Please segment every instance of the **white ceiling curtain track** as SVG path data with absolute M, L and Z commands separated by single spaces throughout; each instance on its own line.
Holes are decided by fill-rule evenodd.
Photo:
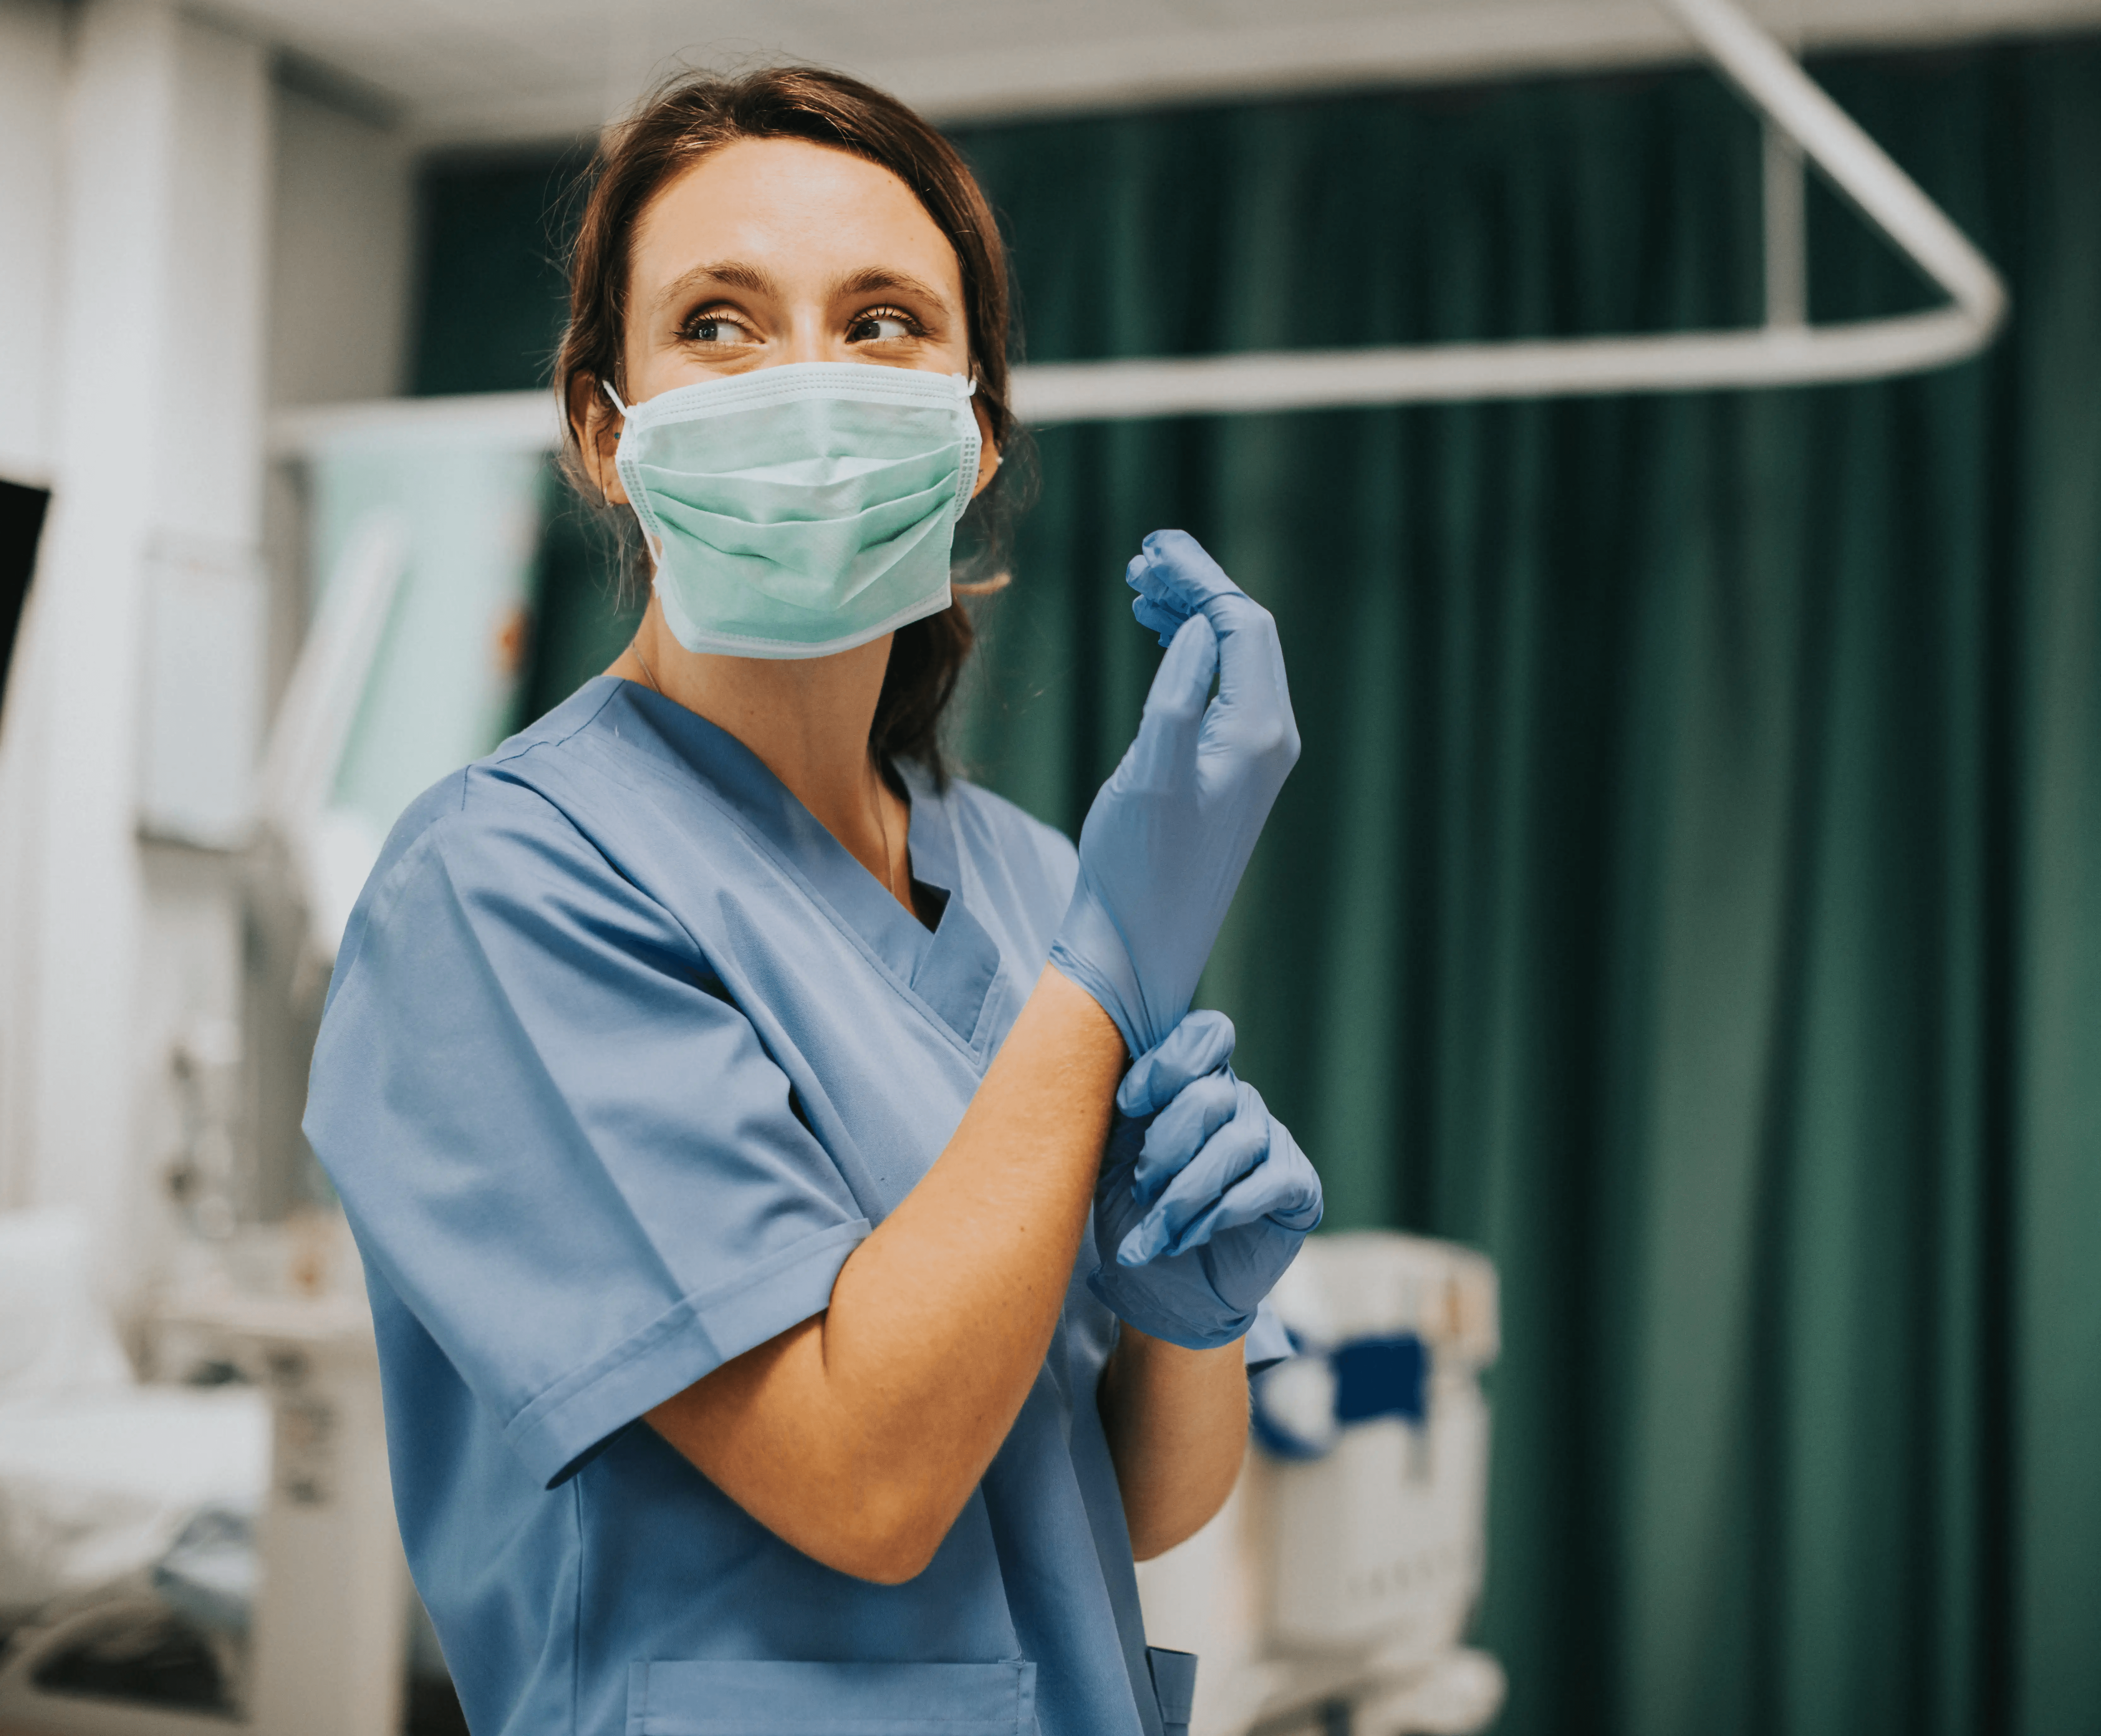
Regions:
M 1227 356 L 1048 364 L 1018 370 L 1014 391 L 1018 411 L 1030 423 L 1481 400 L 1767 387 L 1873 379 L 1926 370 L 1966 359 L 1986 347 L 2004 320 L 2008 298 L 1997 273 L 1956 226 L 1865 132 L 1808 77 L 1794 58 L 1730 0 L 1657 0 L 1683 23 L 1711 61 L 1763 116 L 1767 131 L 1764 158 L 1767 323 L 1749 329 L 1534 341 L 1250 353 Z M 1802 163 L 1806 157 L 1951 300 L 1951 305 L 1912 315 L 1818 326 L 1807 323 Z
M 1740 329 L 1040 364 L 1016 369 L 1012 387 L 1017 413 L 1029 424 L 1470 400 L 1762 388 L 1868 380 L 1921 372 L 1963 360 L 1984 349 L 2004 321 L 2009 302 L 1999 275 L 1947 215 L 1803 70 L 1794 57 L 1731 0 L 1656 0 L 1683 23 L 1709 60 L 1763 117 L 1767 321 Z M 1913 314 L 1821 325 L 1807 321 L 1803 163 L 1812 163 L 1949 298 L 1948 305 Z M 273 441 L 281 455 L 297 456 L 365 439 L 427 433 L 551 449 L 560 442 L 555 407 L 546 392 L 391 401 L 281 413 Z

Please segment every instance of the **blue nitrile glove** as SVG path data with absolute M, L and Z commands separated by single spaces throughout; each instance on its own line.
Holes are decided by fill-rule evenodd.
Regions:
M 1140 620 L 1159 632 L 1169 648 L 1152 683 L 1138 735 L 1090 808 L 1080 835 L 1078 883 L 1050 954 L 1050 963 L 1098 1001 L 1117 1025 L 1133 1056 L 1157 1047 L 1185 1012 L 1264 820 L 1300 749 L 1274 622 L 1184 532 L 1152 533 L 1128 572 Z M 1206 704 L 1214 670 L 1220 691 Z
M 1321 1187 L 1310 1162 L 1252 1088 L 1236 1080 L 1228 1065 L 1236 1034 L 1224 1014 L 1202 1010 L 1186 1016 L 1162 1044 L 1141 1057 L 1124 1077 L 1095 1197 L 1093 1223 L 1099 1265 L 1089 1288 L 1121 1319 L 1145 1333 L 1190 1349 L 1214 1349 L 1241 1337 L 1254 1323 L 1256 1310 L 1322 1215 Z

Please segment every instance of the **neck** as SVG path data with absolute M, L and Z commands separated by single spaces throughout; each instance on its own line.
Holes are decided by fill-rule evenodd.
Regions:
M 750 749 L 826 829 L 907 908 L 913 908 L 907 848 L 909 808 L 882 781 L 869 753 L 869 736 L 889 656 L 890 635 L 834 656 L 813 659 L 759 660 L 688 652 L 672 637 L 653 597 L 633 643 L 607 673 L 647 685 L 718 726 Z

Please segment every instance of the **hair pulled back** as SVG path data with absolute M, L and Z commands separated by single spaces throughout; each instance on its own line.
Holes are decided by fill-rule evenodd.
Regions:
M 963 516 L 958 538 L 971 552 L 958 564 L 958 588 L 969 593 L 1003 585 L 1006 540 L 1023 472 L 1009 395 L 1010 294 L 1006 254 L 991 210 L 970 170 L 948 139 L 896 98 L 848 76 L 812 67 L 782 65 L 731 77 L 685 72 L 666 81 L 604 136 L 585 175 L 583 205 L 568 257 L 569 317 L 556 357 L 554 382 L 564 413 L 564 472 L 587 502 L 606 506 L 582 463 L 581 443 L 604 382 L 628 398 L 621 368 L 635 228 L 652 199 L 679 174 L 710 152 L 739 140 L 789 138 L 844 149 L 889 170 L 910 188 L 957 253 L 978 398 L 1006 462 Z M 946 780 L 939 727 L 975 640 L 971 620 L 962 603 L 897 629 L 871 731 L 870 749 L 879 765 L 901 758 L 920 762 L 940 784 Z M 623 549 L 639 556 L 639 533 L 624 510 L 617 517 Z

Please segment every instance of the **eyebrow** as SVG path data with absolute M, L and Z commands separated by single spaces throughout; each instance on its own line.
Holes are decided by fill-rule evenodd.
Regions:
M 834 293 L 840 296 L 889 292 L 922 298 L 945 310 L 949 305 L 946 297 L 936 289 L 908 274 L 882 267 L 865 267 L 839 280 Z
M 660 310 L 704 287 L 716 286 L 743 289 L 755 294 L 773 294 L 775 286 L 770 276 L 759 267 L 743 262 L 732 260 L 699 265 L 688 270 L 665 287 L 655 299 Z
M 728 260 L 695 266 L 666 286 L 655 299 L 660 311 L 692 297 L 697 291 L 710 288 L 738 289 L 759 295 L 777 295 L 777 286 L 767 272 L 746 262 Z M 947 298 L 936 289 L 910 274 L 883 267 L 865 267 L 838 280 L 831 293 L 835 297 L 887 293 L 922 299 L 946 311 L 951 311 Z

